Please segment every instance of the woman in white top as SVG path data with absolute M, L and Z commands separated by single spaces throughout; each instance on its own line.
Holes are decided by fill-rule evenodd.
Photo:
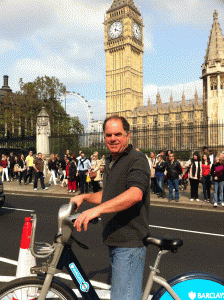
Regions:
M 191 190 L 191 196 L 190 201 L 195 201 L 193 200 L 199 201 L 198 194 L 198 188 L 200 180 L 200 179 L 202 176 L 202 165 L 200 159 L 200 155 L 198 151 L 197 151 L 193 153 L 193 158 L 187 162 L 185 166 L 187 169 L 190 182 Z
M 101 179 L 101 175 L 100 168 L 101 162 L 98 158 L 98 154 L 94 153 L 92 158 L 91 165 L 91 170 L 94 172 L 96 172 L 96 176 L 93 180 L 92 178 L 93 192 L 94 193 L 98 192 L 100 187 L 99 185 L 99 181 L 101 181 L 102 177 Z

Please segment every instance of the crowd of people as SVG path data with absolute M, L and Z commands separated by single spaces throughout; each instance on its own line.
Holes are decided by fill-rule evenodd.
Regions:
M 31 150 L 25 158 L 22 153 L 18 156 L 14 156 L 12 151 L 9 155 L 2 154 L 0 165 L 1 181 L 12 181 L 14 180 L 19 181 L 19 184 L 33 184 L 35 192 L 37 188 L 38 179 L 40 178 L 41 188 L 45 190 L 52 184 L 56 185 L 60 184 L 62 188 L 66 187 L 69 193 L 74 193 L 79 189 L 81 194 L 87 193 L 90 188 L 95 192 L 99 191 L 103 175 L 105 162 L 105 158 L 104 154 L 99 160 L 99 153 L 95 152 L 88 159 L 82 151 L 79 151 L 79 155 L 71 154 L 68 149 L 62 159 L 58 154 L 51 154 L 48 160 L 46 156 L 39 153 L 35 156 Z M 44 182 L 49 175 L 51 175 L 46 187 Z M 61 183 L 56 183 L 58 178 Z M 32 181 L 34 176 L 34 182 Z
M 213 202 L 216 208 L 219 202 L 221 206 L 224 206 L 223 196 L 224 182 L 224 152 L 215 154 L 206 147 L 203 147 L 202 152 L 196 151 L 193 154 L 192 158 L 187 161 L 183 166 L 176 160 L 172 150 L 165 151 L 160 151 L 158 155 L 153 152 L 150 153 L 150 158 L 148 158 L 151 172 L 151 187 L 152 193 L 156 194 L 160 197 L 165 198 L 164 186 L 167 184 L 169 189 L 169 194 L 168 198 L 170 202 L 175 199 L 175 201 L 179 201 L 179 190 L 180 182 L 189 179 L 190 185 L 190 201 L 200 201 L 198 194 L 199 183 L 202 182 L 204 202 Z M 213 199 L 211 199 L 211 189 L 213 185 Z
M 40 153 L 35 156 L 31 150 L 25 158 L 23 154 L 15 157 L 12 152 L 8 155 L 2 154 L 0 165 L 1 179 L 8 181 L 17 180 L 21 184 L 34 184 L 34 190 L 37 190 L 37 183 L 40 178 L 41 189 L 47 189 L 51 184 L 56 185 L 60 184 L 62 188 L 66 188 L 69 193 L 75 193 L 78 189 L 81 194 L 87 194 L 91 189 L 94 193 L 99 191 L 103 177 L 105 162 L 105 155 L 99 158 L 99 152 L 94 152 L 91 156 L 87 158 L 84 153 L 80 150 L 78 155 L 72 154 L 67 150 L 62 159 L 58 154 L 51 154 L 49 159 Z M 189 180 L 190 184 L 190 201 L 200 201 L 198 193 L 199 183 L 202 182 L 204 202 L 213 202 L 216 208 L 219 202 L 224 207 L 223 195 L 224 183 L 224 151 L 216 155 L 204 146 L 201 153 L 195 150 L 191 159 L 181 165 L 175 156 L 172 150 L 160 151 L 158 155 L 154 152 L 150 152 L 150 157 L 147 156 L 151 173 L 151 192 L 162 198 L 166 198 L 164 188 L 167 184 L 169 190 L 168 201 L 179 201 L 180 182 Z M 44 181 L 50 172 L 50 177 L 46 187 Z M 211 200 L 211 188 L 213 188 L 213 197 Z M 60 183 L 56 183 L 59 178 Z

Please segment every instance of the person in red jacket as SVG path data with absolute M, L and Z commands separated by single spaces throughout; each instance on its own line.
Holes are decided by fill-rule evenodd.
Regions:
M 0 165 L 1 165 L 3 169 L 2 172 L 2 183 L 4 180 L 4 175 L 6 176 L 6 180 L 9 181 L 8 174 L 8 164 L 7 157 L 4 155 L 2 158 L 1 162 L 0 160 Z
M 208 155 L 204 154 L 202 160 L 202 178 L 201 176 L 203 188 L 204 202 L 210 202 L 210 193 L 211 183 L 210 179 L 211 165 L 210 159 Z

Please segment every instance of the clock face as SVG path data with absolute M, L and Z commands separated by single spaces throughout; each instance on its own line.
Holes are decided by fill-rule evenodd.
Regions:
M 134 23 L 133 26 L 133 32 L 134 36 L 138 39 L 141 39 L 141 32 L 140 28 L 138 24 Z
M 115 22 L 111 25 L 109 30 L 109 34 L 111 38 L 116 38 L 120 36 L 122 32 L 122 23 L 117 21 L 118 22 Z

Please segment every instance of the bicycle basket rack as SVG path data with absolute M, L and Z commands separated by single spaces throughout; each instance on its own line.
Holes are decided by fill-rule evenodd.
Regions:
M 53 253 L 55 249 L 54 244 L 52 245 L 42 242 L 35 242 L 35 236 L 36 230 L 37 218 L 36 214 L 32 214 L 32 220 L 31 218 L 32 224 L 31 240 L 30 245 L 30 250 L 33 256 L 37 258 L 45 258 L 49 257 Z

